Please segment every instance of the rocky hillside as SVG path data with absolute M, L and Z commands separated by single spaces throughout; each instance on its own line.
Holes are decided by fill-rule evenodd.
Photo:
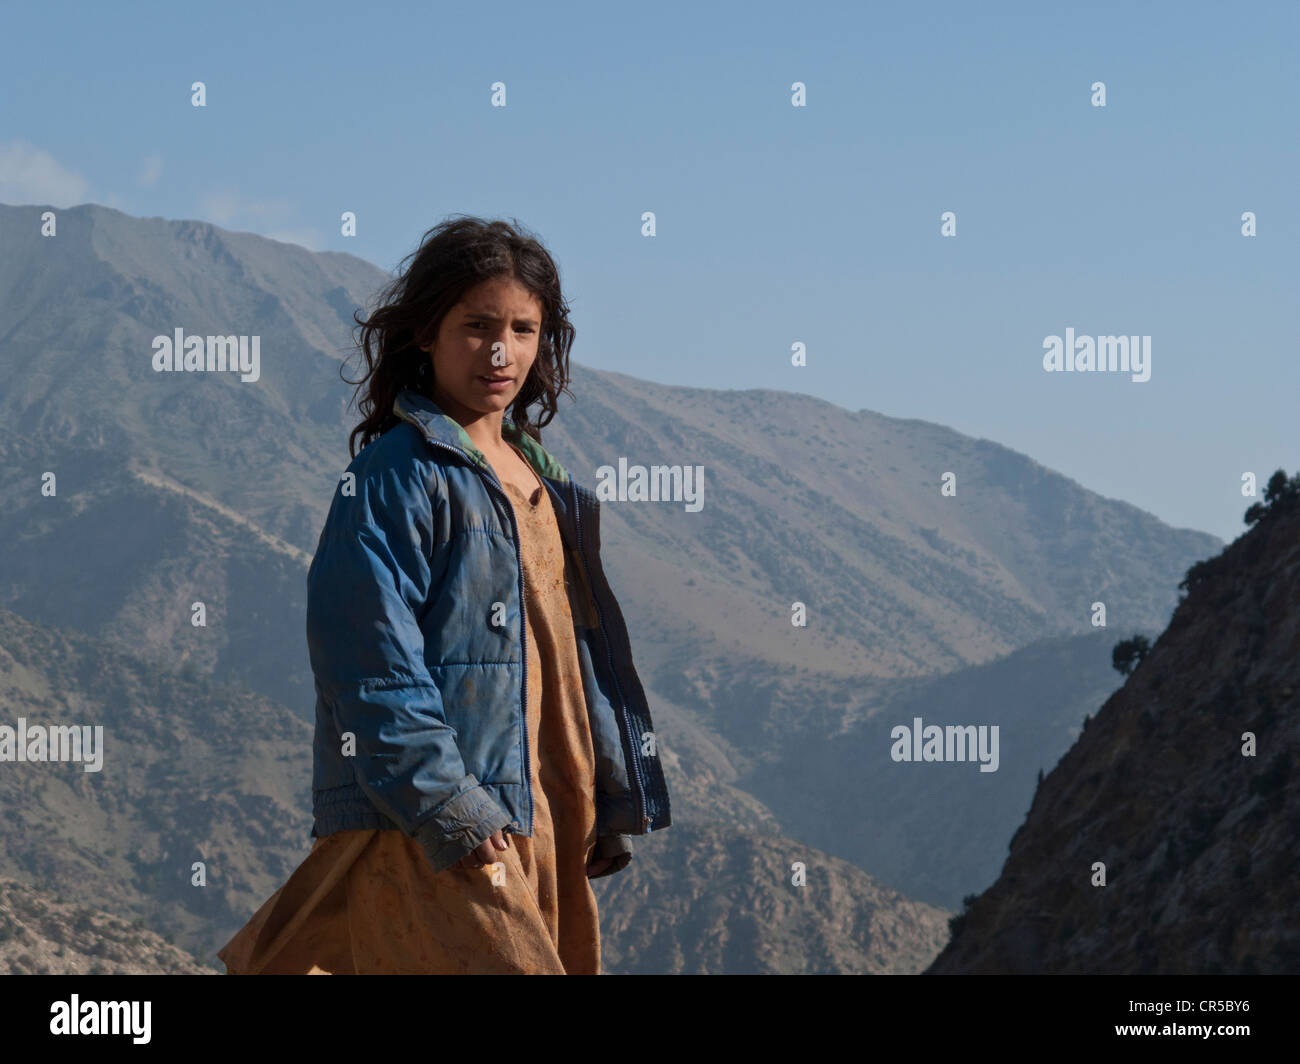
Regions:
M 1001 877 L 956 919 L 956 933 L 929 973 L 1279 973 L 1300 971 L 1300 776 L 1295 763 L 1300 744 L 1300 476 L 1278 491 L 1253 528 L 1216 557 L 1192 567 L 1185 582 L 1189 594 L 1121 690 L 1107 701 L 1060 764 L 1042 782 L 1027 818 L 1014 838 Z M 1270 483 L 1270 491 L 1287 484 L 1280 472 Z
M 0 871 L 21 882 L 59 891 L 70 900 L 102 908 L 129 920 L 142 918 L 148 928 L 209 957 L 223 929 L 243 920 L 306 852 L 310 827 L 310 727 L 282 707 L 256 694 L 171 672 L 76 633 L 35 624 L 0 609 L 0 724 L 103 726 L 100 770 L 87 772 L 81 763 L 54 761 L 4 762 L 0 773 Z M 202 882 L 196 882 L 194 863 L 202 863 Z
M 216 965 L 215 953 L 309 853 L 311 728 L 285 708 L 256 694 L 178 675 L 74 632 L 35 624 L 0 609 L 0 724 L 102 724 L 104 759 L 97 773 L 63 762 L 5 762 L 0 777 L 0 866 L 26 888 L 54 883 L 68 901 L 112 910 L 125 927 L 139 921 Z M 947 934 L 947 912 L 881 887 L 854 866 L 787 838 L 770 811 L 734 783 L 748 761 L 670 702 L 659 702 L 657 722 L 674 801 L 674 828 L 638 840 L 634 868 L 594 883 L 600 901 L 606 950 L 612 970 L 671 972 L 919 971 L 940 949 Z M 802 860 L 810 867 L 808 888 L 789 888 L 788 864 Z M 59 953 L 19 951 L 50 971 L 62 971 Z M 24 909 L 13 919 L 35 941 L 47 935 Z M 205 882 L 195 883 L 194 862 L 202 862 Z
M 68 901 L 63 897 L 7 877 L 0 877 L 0 974 L 218 974 L 217 969 L 198 962 L 195 957 L 145 927 L 142 918 L 130 922 L 112 914 Z
M 948 911 L 903 897 L 844 860 L 780 836 L 690 821 L 667 832 L 660 846 L 648 846 L 625 871 L 608 879 L 599 891 L 605 969 L 610 974 L 918 974 L 948 940 Z M 792 885 L 795 862 L 805 865 L 805 884 Z
M 0 606 L 38 623 L 77 630 L 169 671 L 179 666 L 189 675 L 252 690 L 293 709 L 305 721 L 314 712 L 314 693 L 305 640 L 306 575 L 311 556 L 275 538 L 215 501 L 134 466 L 125 454 L 48 440 L 0 436 L 0 490 L 10 502 L 0 510 L 0 542 L 4 543 L 5 576 L 0 582 Z M 57 496 L 43 496 L 38 488 L 46 471 L 54 472 Z M 206 613 L 203 627 L 191 623 L 193 602 L 202 602 Z

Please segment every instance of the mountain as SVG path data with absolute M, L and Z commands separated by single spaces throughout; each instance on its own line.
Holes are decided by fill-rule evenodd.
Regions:
M 339 379 L 351 314 L 385 277 L 380 269 L 348 254 L 309 252 L 301 247 L 191 221 L 135 218 L 104 206 L 86 205 L 57 211 L 57 236 L 41 237 L 40 208 L 0 206 L 0 237 L 7 252 L 0 264 L 0 291 L 6 311 L 0 358 L 8 382 L 0 397 L 0 424 L 16 436 L 100 449 L 128 457 L 226 504 L 270 533 L 311 553 L 330 491 L 343 468 L 346 389 Z M 185 335 L 260 336 L 259 378 L 246 383 L 233 373 L 155 372 L 153 338 L 172 337 L 179 327 Z
M 1186 566 L 1222 544 L 1214 536 L 1170 528 L 1133 506 L 1104 498 L 1006 448 L 929 423 L 846 410 L 808 396 L 761 390 L 719 392 L 668 386 L 574 365 L 573 393 L 542 438 L 576 478 L 594 487 L 598 468 L 620 463 L 705 466 L 705 506 L 692 513 L 679 503 L 608 502 L 602 518 L 610 570 L 647 664 L 676 674 L 684 664 L 708 687 L 710 670 L 734 661 L 778 677 L 804 671 L 847 678 L 929 676 L 996 659 L 1041 637 L 1088 632 L 1092 602 L 1105 602 L 1113 625 L 1152 629 L 1162 625 L 1173 603 L 1172 588 Z M 58 211 L 58 237 L 40 237 L 40 208 L 0 206 L 0 238 L 10 253 L 0 268 L 0 289 L 11 325 L 0 337 L 2 439 L 37 443 L 16 484 L 19 507 L 42 506 L 42 520 L 82 521 L 99 534 L 100 507 L 82 513 L 80 463 L 113 460 L 119 472 L 240 518 L 231 548 L 311 552 L 347 456 L 347 388 L 338 375 L 351 343 L 350 313 L 370 301 L 388 275 L 352 255 L 322 253 L 197 222 L 138 219 L 98 205 Z M 95 609 L 48 595 L 45 618 L 103 636 L 114 628 L 140 652 L 185 660 L 192 649 L 173 631 L 181 588 L 156 586 L 157 624 L 120 624 L 127 592 L 112 580 Z M 245 383 L 235 374 L 154 372 L 152 339 L 186 333 L 261 337 L 260 377 Z M 282 639 L 279 613 L 247 604 L 225 626 L 256 644 Z M 170 550 L 189 549 L 194 571 L 209 561 L 213 543 L 195 530 L 172 529 Z M 50 574 L 22 566 L 0 605 L 39 595 Z M 308 715 L 315 698 L 298 662 L 294 690 L 257 688 Z M 63 472 L 65 510 L 39 494 L 37 474 Z M 86 562 L 113 564 L 120 537 L 102 541 Z M 200 664 L 209 668 L 224 652 L 229 668 L 242 651 L 211 646 Z M 808 607 L 808 627 L 790 625 L 792 602 Z M 940 495 L 940 477 L 957 474 L 957 496 Z M 703 690 L 700 704 L 710 717 L 727 712 Z M 138 505 L 129 510 L 142 531 L 152 512 Z
M 950 909 L 959 908 L 963 897 L 990 884 L 998 876 L 1009 840 L 1033 797 L 1038 771 L 1050 769 L 1080 734 L 1084 718 L 1118 686 L 1110 658 L 1115 636 L 1101 633 L 1041 640 L 988 664 L 960 669 L 933 679 L 898 681 L 888 688 L 873 688 L 863 718 L 819 733 L 803 728 L 773 756 L 752 764 L 737 783 L 780 814 L 783 831 L 845 859 L 910 897 Z M 894 727 L 912 728 L 917 717 L 925 724 L 998 727 L 997 770 L 981 771 L 974 751 L 963 763 L 893 761 Z M 815 696 L 821 705 L 843 705 L 863 697 L 848 681 L 838 681 Z
M 714 391 L 656 384 L 617 373 L 582 371 L 546 440 L 574 475 L 591 485 L 602 465 L 702 465 L 705 469 L 705 507 L 692 514 L 681 504 L 608 501 L 601 522 L 613 571 L 630 591 L 630 620 L 678 671 L 684 663 L 707 686 L 710 666 L 742 661 L 744 671 L 779 677 L 808 672 L 849 678 L 930 676 L 995 659 L 1046 636 L 1089 632 L 1091 603 L 1105 601 L 1112 624 L 1141 628 L 1161 627 L 1173 605 L 1173 588 L 1186 566 L 1222 544 L 1212 535 L 1169 528 L 1134 506 L 1102 498 L 1016 452 L 933 424 L 844 409 L 813 397 L 765 390 Z M 958 496 L 941 497 L 939 480 L 947 470 L 958 473 Z M 808 627 L 791 626 L 794 602 L 808 606 Z
M 1058 758 L 1084 703 L 1110 681 L 1101 649 L 1084 651 L 1094 602 L 1105 602 L 1111 628 L 1158 631 L 1174 603 L 1174 585 L 1189 564 L 1222 544 L 1212 536 L 1170 528 L 1137 508 L 1104 498 L 1008 449 L 925 422 L 845 410 L 809 396 L 761 390 L 718 392 L 657 384 L 573 364 L 572 392 L 542 440 L 579 481 L 595 488 L 601 466 L 670 464 L 704 467 L 705 507 L 692 513 L 681 503 L 606 502 L 602 517 L 603 556 L 626 616 L 664 750 L 700 773 L 673 775 L 669 789 L 713 825 L 817 844 L 890 890 L 945 906 L 986 881 L 1029 794 L 1028 774 Z M 0 605 L 39 625 L 91 637 L 98 653 L 123 652 L 165 684 L 206 683 L 263 699 L 270 730 L 250 722 L 246 754 L 292 747 L 284 716 L 310 724 L 315 698 L 304 639 L 305 571 L 347 455 L 349 389 L 338 376 L 351 345 L 352 310 L 366 307 L 389 275 L 354 256 L 318 252 L 193 221 L 144 220 L 93 204 L 57 211 L 58 236 L 40 237 L 40 207 L 0 207 L 0 295 L 7 312 L 0 330 L 0 481 L 5 559 Z M 843 754 L 879 758 L 879 726 L 919 700 L 945 723 L 1005 719 L 1011 756 L 1004 775 L 962 784 L 998 796 L 962 806 L 968 841 L 957 860 L 915 838 L 953 838 L 950 792 L 923 774 L 861 781 L 861 767 Z M 153 339 L 184 334 L 260 337 L 259 375 L 154 372 Z M 228 851 L 243 875 L 235 894 L 205 915 L 181 907 L 167 917 L 180 935 L 227 921 L 300 853 L 295 839 L 259 854 Z M 67 876 L 80 866 L 64 849 L 29 847 L 0 871 L 27 872 L 53 860 Z M 962 683 L 986 666 L 999 716 L 959 695 Z M 262 797 L 305 815 L 304 795 L 283 789 Z M 158 833 L 145 808 L 119 843 Z M 164 740 L 175 689 L 152 709 Z M 1076 690 L 1052 690 L 1049 679 L 1059 667 L 1077 681 Z M 220 824 L 229 848 L 245 826 L 232 815 Z M 957 475 L 957 496 L 939 494 L 945 472 Z M 807 607 L 807 627 L 791 625 L 793 603 Z M 206 608 L 206 625 L 191 624 L 195 602 Z M 1017 683 L 1020 667 L 1040 670 L 1033 682 Z M 904 810 L 885 780 L 911 796 Z M 240 801 L 247 775 L 225 798 Z
M 1122 688 L 1108 699 L 1055 769 L 1045 776 L 998 879 L 957 917 L 955 937 L 927 971 L 934 973 L 1293 973 L 1300 970 L 1300 855 L 1300 777 L 1294 766 L 1300 743 L 1300 480 L 1295 477 L 1290 496 L 1272 504 L 1263 518 L 1218 556 L 1192 568 L 1187 579 L 1188 595 Z

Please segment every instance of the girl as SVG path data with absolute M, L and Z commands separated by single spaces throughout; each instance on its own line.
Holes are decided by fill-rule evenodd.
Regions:
M 498 973 L 599 974 L 598 910 L 589 879 L 621 871 L 631 859 L 631 836 L 670 826 L 669 802 L 648 706 L 632 661 L 626 625 L 600 562 L 599 505 L 541 445 L 539 428 L 550 422 L 568 379 L 568 354 L 575 336 L 552 257 L 518 226 L 461 216 L 430 229 L 362 328 L 361 422 L 351 435 L 352 461 L 337 489 L 308 574 L 307 637 L 317 693 L 313 793 L 315 843 L 307 859 L 219 953 L 229 974 Z M 544 413 L 535 427 L 527 409 L 535 402 Z

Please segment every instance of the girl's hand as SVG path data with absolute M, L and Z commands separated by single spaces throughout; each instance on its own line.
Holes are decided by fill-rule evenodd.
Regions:
M 496 861 L 496 852 L 507 850 L 508 844 L 499 829 L 488 839 L 462 858 L 458 865 L 468 868 L 481 868 Z M 586 873 L 589 878 L 596 876 L 607 869 L 614 861 L 610 858 L 592 860 L 586 867 Z
M 586 868 L 586 873 L 588 878 L 598 875 L 609 867 L 613 863 L 613 859 L 609 858 L 595 860 L 589 863 Z
M 498 829 L 491 836 L 462 858 L 458 865 L 467 868 L 480 868 L 496 862 L 496 851 L 503 851 L 507 849 L 508 845 L 503 836 L 502 832 Z

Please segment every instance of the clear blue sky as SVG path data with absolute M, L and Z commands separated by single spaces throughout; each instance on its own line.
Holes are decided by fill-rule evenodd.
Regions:
M 768 388 L 812 394 L 846 407 L 931 420 L 1004 443 L 1106 495 L 1131 501 L 1171 523 L 1233 538 L 1243 530 L 1240 473 L 1300 469 L 1300 378 L 1295 349 L 1300 3 L 1138 3 L 1043 4 L 654 3 L 340 4 L 6 4 L 0 87 L 0 203 L 103 203 L 137 215 L 200 219 L 362 257 L 391 270 L 428 226 L 454 212 L 516 217 L 539 233 L 559 259 L 578 332 L 575 361 L 667 383 L 721 389 Z M 1043 338 L 1065 332 L 1152 336 L 1152 379 L 1043 372 Z M 358 237 L 339 235 L 341 211 L 358 212 Z M 939 236 L 940 212 L 957 212 L 958 236 Z M 190 106 L 192 81 L 207 83 L 207 108 Z M 1257 213 L 1259 236 L 1239 235 L 1245 210 Z M 807 344 L 808 367 L 789 365 L 793 342 Z M 1107 107 L 1090 106 L 1092 82 L 1106 82 Z M 790 106 L 794 81 L 807 84 L 807 107 Z M 506 83 L 507 107 L 490 106 L 493 82 Z M 658 236 L 640 235 L 645 210 L 656 212 Z

